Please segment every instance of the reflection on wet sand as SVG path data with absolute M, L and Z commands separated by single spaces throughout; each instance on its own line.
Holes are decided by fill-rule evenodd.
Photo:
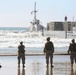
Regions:
M 58 66 L 58 68 L 54 67 L 52 68 L 50 65 L 48 67 L 45 68 L 46 71 L 45 71 L 46 73 L 44 73 L 44 75 L 76 75 L 76 69 L 72 67 L 68 67 L 68 68 L 66 68 L 68 65 L 66 67 L 63 67 L 61 66 L 61 68 Z M 40 64 L 40 63 L 34 63 L 34 64 L 32 64 L 32 66 L 29 66 L 33 68 L 28 69 L 29 71 L 27 72 L 27 75 L 30 75 L 31 74 L 31 75 L 42 75 L 44 71 L 43 68 L 41 65 L 43 64 Z M 18 68 L 18 74 L 17 75 L 25 75 L 25 68 Z M 30 74 L 29 74 L 29 71 L 30 71 Z M 56 64 L 57 65 L 57 64 Z M 63 66 L 64 66 L 64 65 Z M 40 67 L 40 68 L 39 67 Z M 26 68 L 27 69 L 27 68 Z
M 51 67 L 47 66 L 46 69 L 46 75 L 53 75 L 53 68 L 50 66 Z
M 30 72 L 32 75 L 36 75 L 37 74 L 42 75 L 43 74 L 42 69 L 43 71 L 43 67 L 42 64 L 38 62 L 35 62 L 31 64 Z
M 7 75 L 5 74 L 10 75 L 76 75 L 76 65 L 75 63 L 73 67 L 71 67 L 71 65 L 69 57 L 65 56 L 61 57 L 63 56 L 58 56 L 54 57 L 54 64 L 53 62 L 54 66 L 55 67 L 51 68 L 49 63 L 49 67 L 46 67 L 45 57 L 40 56 L 30 57 L 32 56 L 27 57 L 28 59 L 26 63 L 26 67 L 24 68 L 20 67 L 20 68 L 17 67 L 17 63 L 15 62 L 17 62 L 16 57 L 17 56 L 13 57 L 0 57 L 0 59 L 4 60 L 0 63 L 2 63 L 2 68 L 0 68 L 0 75 Z M 10 60 L 11 58 L 11 62 Z M 11 65 L 12 63 L 12 67 Z M 61 60 L 62 59 L 64 60 Z
M 74 75 L 74 70 L 72 66 L 71 68 L 71 74 L 69 75 Z
M 71 72 L 70 75 L 76 75 L 76 68 L 75 70 L 72 66 L 71 68 Z
M 25 68 L 20 69 L 19 67 L 18 69 L 18 75 L 25 75 Z

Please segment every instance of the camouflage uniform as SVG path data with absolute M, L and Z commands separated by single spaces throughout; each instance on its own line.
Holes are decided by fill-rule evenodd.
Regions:
M 50 59 L 51 67 L 53 63 L 53 59 L 54 47 L 53 43 L 49 40 L 48 39 L 47 37 L 47 42 L 45 43 L 44 52 L 46 55 L 46 63 L 48 67 L 49 61 L 49 57 Z
M 72 43 L 70 43 L 68 51 L 68 54 L 70 51 L 70 56 L 72 67 L 75 60 L 75 64 L 76 62 L 76 44 L 74 39 L 73 38 Z
M 20 59 L 22 59 L 22 63 L 24 67 L 25 61 L 25 49 L 24 51 L 25 47 L 25 46 L 21 44 L 18 46 L 18 63 L 20 66 Z

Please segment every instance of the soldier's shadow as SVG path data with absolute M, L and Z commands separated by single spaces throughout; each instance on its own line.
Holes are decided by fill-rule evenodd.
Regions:
M 25 68 L 20 69 L 19 67 L 18 69 L 18 75 L 25 75 Z
M 47 68 L 46 66 L 46 75 L 53 75 L 53 68 L 48 66 Z
M 76 69 L 72 68 L 71 67 L 71 71 L 70 75 L 76 75 Z

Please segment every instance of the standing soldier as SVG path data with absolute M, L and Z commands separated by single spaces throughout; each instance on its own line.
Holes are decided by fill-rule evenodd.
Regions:
M 24 68 L 25 66 L 25 46 L 24 46 L 22 41 L 21 41 L 19 46 L 18 47 L 18 67 L 20 67 L 20 59 L 22 59 L 22 63 Z
M 50 42 L 50 38 L 49 36 L 46 40 L 48 41 L 45 43 L 44 52 L 46 55 L 46 60 L 47 68 L 49 63 L 49 57 L 50 59 L 51 67 L 53 67 L 52 63 L 53 65 L 53 56 L 54 50 L 54 46 L 52 42 L 51 40 Z
M 0 69 L 2 67 L 0 64 Z
M 68 51 L 68 55 L 70 53 L 71 65 L 72 68 L 73 66 L 74 60 L 76 64 L 76 46 L 75 39 L 72 39 L 72 43 L 70 43 Z

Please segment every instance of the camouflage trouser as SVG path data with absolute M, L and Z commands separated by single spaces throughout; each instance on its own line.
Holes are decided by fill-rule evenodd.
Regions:
M 76 52 L 73 52 L 70 54 L 71 64 L 75 63 L 74 62 L 74 60 L 76 64 Z
M 21 53 L 23 54 L 19 54 L 18 57 L 18 64 L 20 64 L 20 59 L 22 59 L 22 64 L 25 64 L 25 54 Z
M 53 63 L 53 54 L 47 53 L 46 54 L 46 64 L 49 64 L 49 57 L 50 59 L 51 66 Z

